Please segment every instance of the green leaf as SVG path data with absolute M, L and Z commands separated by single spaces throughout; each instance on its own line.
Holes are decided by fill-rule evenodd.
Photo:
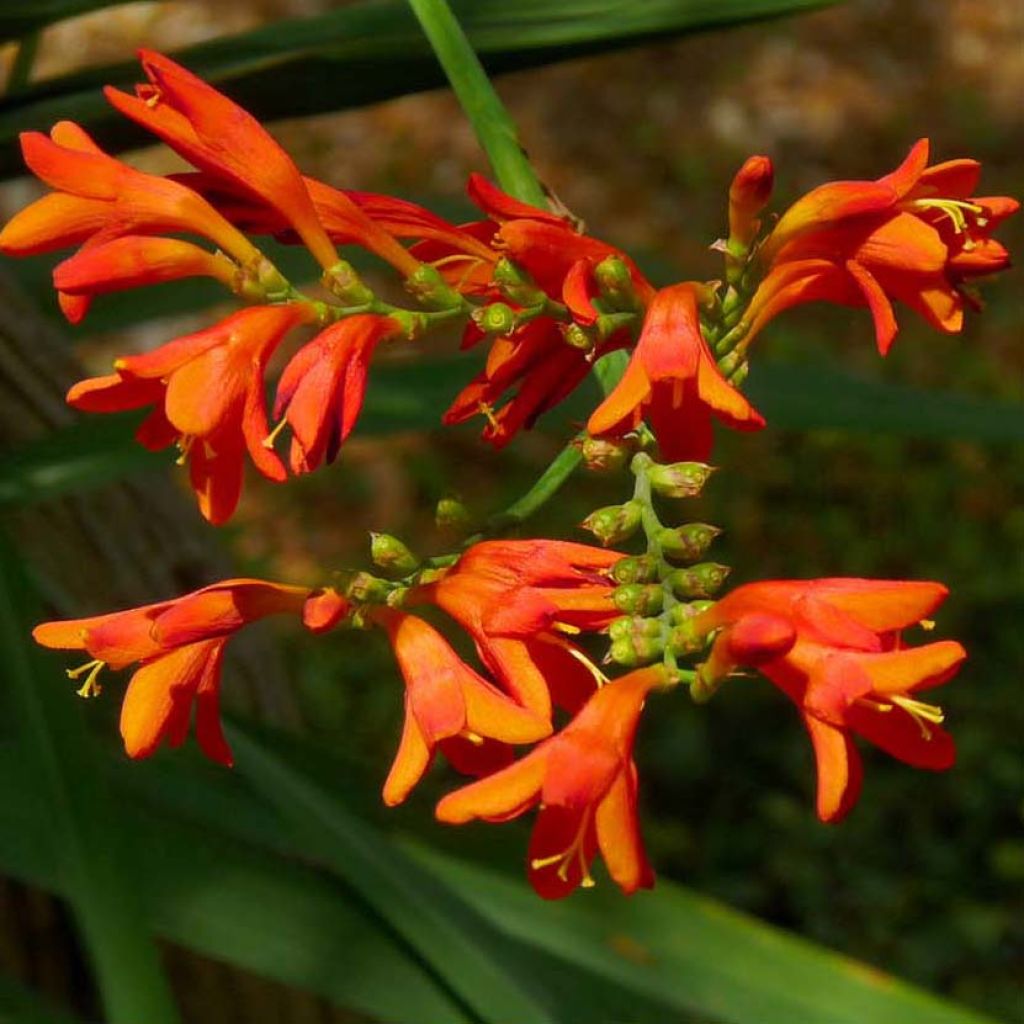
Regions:
M 5 976 L 0 975 L 0 1020 L 5 1024 L 82 1024 L 81 1020 L 51 1005 L 43 996 Z
M 258 742 L 232 728 L 229 739 L 236 753 L 238 770 L 260 788 L 279 813 L 298 830 L 305 846 L 354 888 L 457 996 L 478 1020 L 492 1023 L 546 1024 L 557 1019 L 534 990 L 527 965 L 516 958 L 510 944 L 494 934 L 459 897 L 418 868 L 404 854 L 356 817 L 327 789 Z
M 33 600 L 22 566 L 4 536 L 0 535 L 0 638 L 5 654 L 5 670 L 22 748 L 19 768 L 13 775 L 19 788 L 32 793 L 34 807 L 44 810 L 57 873 L 91 957 L 110 1024 L 175 1024 L 179 1018 L 160 966 L 157 950 L 141 917 L 134 890 L 134 873 L 121 845 L 122 830 L 116 812 L 96 774 L 89 743 L 68 681 L 42 668 L 28 639 Z
M 375 0 L 341 8 L 315 18 L 287 20 L 185 49 L 175 56 L 263 119 L 293 117 L 354 107 L 446 84 L 444 76 L 405 0 Z M 460 0 L 453 8 L 489 74 L 510 71 L 681 34 L 826 6 L 829 0 L 607 0 Z M 113 149 L 142 144 L 148 138 L 109 109 L 99 91 L 105 83 L 130 88 L 140 75 L 138 65 L 125 63 L 50 79 L 0 101 L 0 177 L 21 174 L 22 165 L 16 142 L 18 133 L 30 128 L 46 130 L 58 119 L 73 119 L 97 132 Z

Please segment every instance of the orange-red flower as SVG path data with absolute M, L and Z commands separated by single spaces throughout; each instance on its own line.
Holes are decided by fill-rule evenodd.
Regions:
M 438 631 L 419 617 L 380 606 L 372 611 L 371 619 L 386 628 L 406 685 L 404 726 L 400 746 L 382 794 L 389 807 L 403 802 L 427 769 L 438 747 L 462 773 L 484 776 L 510 762 L 512 756 L 509 744 L 532 743 L 550 734 L 550 723 L 502 694 L 461 659 Z
M 288 424 L 293 434 L 290 455 L 291 469 L 297 474 L 309 472 L 325 461 L 332 462 L 353 428 L 363 405 L 370 360 L 378 343 L 402 333 L 401 325 L 388 317 L 361 313 L 342 320 L 323 331 L 296 353 L 285 369 L 278 384 L 273 417 Z
M 194 704 L 196 733 L 201 748 L 209 758 L 230 766 L 232 756 L 223 735 L 219 715 L 219 692 L 223 654 L 228 637 L 244 625 L 273 614 L 298 614 L 314 632 L 330 628 L 348 611 L 347 601 L 332 590 L 319 591 L 249 579 L 236 579 L 214 584 L 179 598 L 105 615 L 44 623 L 32 632 L 37 643 L 49 648 L 86 651 L 93 660 L 68 673 L 73 678 L 86 677 L 80 692 L 84 696 L 99 693 L 98 675 L 105 666 L 118 670 L 137 663 L 122 704 L 120 727 L 127 754 L 134 758 L 147 757 L 165 740 L 172 747 L 180 745 L 187 734 Z
M 813 743 L 818 771 L 817 812 L 822 821 L 837 822 L 853 807 L 859 794 L 863 768 L 851 736 L 859 734 L 897 758 L 918 767 L 939 770 L 950 768 L 956 758 L 953 740 L 942 727 L 942 710 L 911 695 L 949 680 L 966 656 L 960 643 L 940 641 L 913 648 L 901 647 L 901 630 L 928 619 L 948 593 L 939 583 L 837 579 L 752 582 L 736 589 L 696 619 L 697 630 L 719 630 L 708 661 L 700 668 L 702 681 L 714 683 L 739 666 L 757 667 L 797 705 Z
M 191 481 L 203 516 L 216 525 L 225 522 L 233 512 L 240 497 L 245 450 L 262 473 L 273 480 L 284 480 L 286 473 L 277 455 L 263 443 L 269 433 L 264 394 L 264 372 L 269 357 L 286 334 L 311 316 L 311 305 L 304 303 L 245 307 L 212 327 L 170 342 L 148 353 L 117 359 L 114 374 L 79 382 L 68 392 L 67 402 L 83 411 L 110 412 L 156 406 L 137 434 L 140 442 L 155 451 L 177 442 L 189 464 Z
M 638 720 L 649 691 L 663 681 L 665 671 L 659 666 L 637 670 L 601 687 L 561 732 L 546 740 L 520 760 L 505 769 L 443 797 L 436 810 L 438 820 L 457 825 L 477 818 L 499 822 L 518 816 L 539 804 L 540 810 L 528 850 L 528 873 L 532 886 L 544 899 L 564 898 L 579 885 L 591 886 L 590 864 L 599 849 L 612 879 L 628 894 L 653 885 L 654 877 L 643 848 L 637 817 L 637 777 L 632 752 Z
M 598 674 L 583 652 L 565 638 L 582 630 L 600 630 L 620 614 L 611 598 L 615 584 L 606 573 L 622 554 L 581 544 L 543 540 L 484 541 L 469 548 L 439 580 L 412 589 L 409 600 L 436 604 L 461 624 L 474 639 L 483 662 L 517 700 L 543 719 L 550 721 L 552 700 L 574 712 L 593 691 Z
M 928 168 L 929 142 L 922 138 L 896 170 L 875 181 L 847 181 L 824 184 L 801 198 L 783 215 L 760 249 L 760 257 L 771 270 L 752 302 L 755 312 L 771 300 L 780 308 L 815 297 L 848 305 L 867 305 L 874 317 L 878 349 L 884 354 L 892 343 L 897 327 L 891 304 L 893 299 L 904 302 L 940 331 L 955 332 L 962 328 L 966 280 L 1006 268 L 1010 259 L 1004 247 L 990 237 L 994 229 L 1020 205 L 1008 197 L 974 197 L 981 166 L 972 159 L 951 160 Z M 799 278 L 788 265 L 802 263 L 816 283 L 806 295 L 794 295 Z M 787 301 L 779 300 L 780 288 L 788 286 Z M 823 269 L 817 261 L 825 261 L 831 266 Z M 787 275 L 785 282 L 774 277 L 778 274 Z
M 620 435 L 636 427 L 645 416 L 649 420 L 664 457 L 670 460 L 690 459 L 706 461 L 712 449 L 712 419 L 713 415 L 734 429 L 752 430 L 764 427 L 764 419 L 723 376 L 701 333 L 698 311 L 698 285 L 683 283 L 659 290 L 648 307 L 641 334 L 621 381 L 589 418 L 587 428 L 590 435 Z

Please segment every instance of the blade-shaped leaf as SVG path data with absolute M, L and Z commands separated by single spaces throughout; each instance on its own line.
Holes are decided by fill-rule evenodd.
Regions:
M 444 77 L 426 40 L 404 0 L 371 0 L 312 18 L 281 21 L 259 29 L 188 48 L 176 56 L 262 118 L 290 117 L 350 108 L 446 84 Z M 541 65 L 571 57 L 710 28 L 822 7 L 835 0 L 612 0 L 462 0 L 452 6 L 489 73 L 496 73 Z M 59 119 L 79 120 L 115 148 L 141 144 L 144 136 L 112 112 L 99 93 L 105 83 L 130 87 L 140 76 L 136 64 L 121 64 L 47 80 L 0 101 L 0 177 L 20 173 L 22 166 L 16 145 L 17 134 L 29 128 L 44 130 Z
M 32 0 L 31 4 L 27 2 L 6 3 L 0 8 L 0 41 L 7 41 L 27 35 L 59 21 L 106 8 L 126 4 L 133 0 Z

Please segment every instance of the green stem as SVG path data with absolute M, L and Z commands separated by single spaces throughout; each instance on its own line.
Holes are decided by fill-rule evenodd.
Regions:
M 546 208 L 546 195 L 533 170 L 519 141 L 516 126 L 505 108 L 461 27 L 445 0 L 408 0 L 442 67 L 493 168 L 499 183 L 509 194 L 532 205 Z

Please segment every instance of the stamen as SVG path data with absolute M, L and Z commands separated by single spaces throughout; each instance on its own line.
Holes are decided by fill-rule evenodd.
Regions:
M 431 263 L 432 267 L 439 268 L 457 262 L 464 261 L 481 262 L 479 258 L 467 253 L 458 253 L 443 257 Z
M 567 881 L 570 867 L 575 859 L 579 865 L 581 876 L 580 887 L 591 888 L 596 884 L 590 873 L 584 846 L 584 840 L 593 812 L 589 807 L 583 814 L 580 826 L 573 840 L 564 851 L 546 857 L 530 859 L 531 870 L 540 870 L 555 864 L 559 865 L 557 875 L 563 881 Z
M 921 628 L 926 631 L 930 631 L 934 630 L 936 624 L 934 620 L 928 619 L 923 619 L 918 622 Z
M 557 621 L 551 624 L 553 628 L 568 635 L 579 635 L 582 631 L 580 628 L 571 624 Z
M 491 405 L 487 403 L 481 402 L 478 405 L 478 410 L 487 420 L 492 429 L 496 431 L 500 431 L 500 423 L 497 418 Z
M 66 674 L 69 679 L 76 680 L 85 674 L 85 680 L 76 692 L 78 696 L 85 698 L 100 696 L 102 687 L 98 680 L 99 673 L 106 667 L 106 663 L 99 659 L 94 659 L 74 669 L 67 670 Z
M 561 637 L 550 634 L 539 634 L 537 639 L 562 647 L 574 658 L 582 664 L 592 676 L 599 688 L 607 684 L 610 680 L 585 653 Z
M 477 733 L 467 729 L 465 729 L 459 734 L 474 746 L 478 747 L 484 745 L 484 738 Z
M 262 446 L 268 449 L 273 449 L 277 438 L 281 432 L 289 423 L 286 417 L 280 421 L 262 441 Z
M 944 713 L 941 707 L 923 702 L 900 695 L 896 695 L 891 698 L 892 703 L 902 708 L 916 719 L 938 725 L 944 723 Z
M 179 457 L 176 460 L 176 465 L 183 466 L 187 461 L 189 454 L 191 448 L 196 439 L 194 435 L 181 435 L 178 439 L 176 443 L 180 453 Z
M 956 233 L 964 233 L 968 227 L 966 213 L 979 214 L 984 212 L 983 207 L 965 200 L 935 198 L 931 199 L 925 198 L 908 201 L 905 205 L 912 208 L 921 210 L 936 209 L 950 218 Z

